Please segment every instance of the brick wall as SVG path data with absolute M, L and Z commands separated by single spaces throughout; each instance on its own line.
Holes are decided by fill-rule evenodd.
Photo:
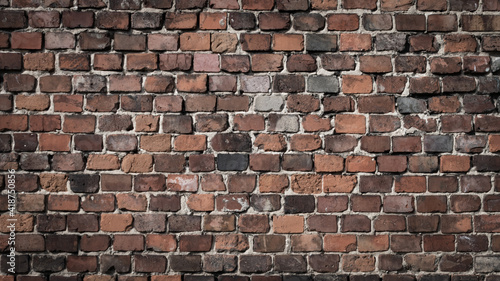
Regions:
M 500 0 L 37 0 L 0 0 L 0 68 L 2 73 L 0 100 L 0 181 L 1 185 L 0 246 L 2 252 L 0 281 L 313 281 L 500 281 L 500 76 Z M 16 276 L 8 274 L 8 170 L 16 168 Z

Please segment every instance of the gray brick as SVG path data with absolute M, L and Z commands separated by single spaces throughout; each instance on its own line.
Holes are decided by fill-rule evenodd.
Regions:
M 500 69 L 500 57 L 491 57 L 491 70 L 493 73 L 499 71 Z
M 424 151 L 427 152 L 452 152 L 453 146 L 453 137 L 451 136 L 439 135 L 427 135 L 425 136 L 424 137 Z
M 284 100 L 282 96 L 259 96 L 255 98 L 255 110 L 258 111 L 281 111 L 283 107 L 284 103 Z
M 475 260 L 474 267 L 476 272 L 487 273 L 500 271 L 500 256 L 479 256 L 475 258 Z
M 406 47 L 406 35 L 404 34 L 397 33 L 394 33 L 390 34 L 378 34 L 376 37 L 376 50 L 379 51 L 404 51 Z
M 218 170 L 223 171 L 243 171 L 247 169 L 248 165 L 248 155 L 244 154 L 219 154 L 217 157 L 217 166 Z
M 347 275 L 331 274 L 323 274 L 319 275 L 315 275 L 314 278 L 315 281 L 348 281 L 348 277 Z
M 407 97 L 401 97 L 397 99 L 397 107 L 399 112 L 404 114 L 409 113 L 420 113 L 425 112 L 427 108 L 426 102 L 427 101 L 418 99 Z
M 269 121 L 270 125 L 269 129 L 270 131 L 285 132 L 298 132 L 299 128 L 299 121 L 298 116 L 292 115 L 283 115 L 273 114 L 269 116 Z
M 335 35 L 319 34 L 309 34 L 307 35 L 306 36 L 306 50 L 309 51 L 324 51 L 328 52 L 335 51 L 337 48 L 337 36 Z
M 339 82 L 337 77 L 335 76 L 309 76 L 307 82 L 307 90 L 310 92 L 315 92 L 334 93 L 338 93 L 339 91 Z
M 269 91 L 270 87 L 270 80 L 269 76 L 240 76 L 241 86 L 241 88 L 243 92 L 259 93 L 266 93 Z

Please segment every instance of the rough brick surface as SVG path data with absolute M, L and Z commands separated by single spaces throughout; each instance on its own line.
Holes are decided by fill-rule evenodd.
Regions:
M 500 107 L 500 2 L 496 0 L 13 0 L 0 0 L 0 263 L 0 281 L 380 281 L 500 281 Z M 9 219 L 16 218 L 16 276 L 9 275 Z M 15 170 L 16 204 L 8 194 L 13 182 L 11 169 Z

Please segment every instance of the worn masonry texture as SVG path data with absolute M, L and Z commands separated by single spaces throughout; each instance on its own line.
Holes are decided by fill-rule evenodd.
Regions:
M 500 281 L 500 0 L 0 0 L 0 281 Z M 8 169 L 16 169 L 16 274 L 9 274 L 8 183 Z

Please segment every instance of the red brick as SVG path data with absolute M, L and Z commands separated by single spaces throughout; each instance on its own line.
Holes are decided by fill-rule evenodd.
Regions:
M 210 44 L 210 34 L 208 33 L 182 33 L 180 36 L 180 49 L 184 51 L 206 51 L 210 50 L 211 45 Z
M 80 246 L 81 250 L 84 251 L 90 252 L 99 251 L 104 251 L 108 249 L 110 240 L 109 236 L 105 235 L 83 235 L 81 239 Z
M 283 216 L 274 216 L 272 217 L 273 221 L 273 227 L 274 233 L 302 233 L 304 230 L 304 219 L 302 216 L 294 215 L 285 215 Z
M 426 20 L 425 16 L 421 15 L 416 15 L 400 14 L 395 16 L 395 21 L 396 29 L 399 31 L 425 31 L 426 29 Z
M 93 65 L 95 70 L 120 70 L 122 69 L 122 65 L 123 57 L 121 54 L 95 54 L 94 57 L 94 65 Z
M 0 26 L 0 28 L 12 29 L 13 28 L 22 28 L 26 27 L 27 23 L 27 19 L 25 14 L 24 11 L 15 11 L 12 10 L 8 11 L 2 11 L 0 14 L 1 17 L 5 19 Z
M 426 191 L 426 181 L 425 177 L 421 176 L 399 176 L 401 177 L 396 177 L 395 182 L 395 186 L 394 188 L 396 192 L 422 193 Z
M 441 231 L 444 233 L 458 233 L 471 232 L 472 230 L 472 217 L 468 215 L 443 215 L 441 218 Z
M 273 8 L 274 4 L 274 0 L 259 0 L 255 1 L 249 0 L 243 0 L 242 3 L 242 8 L 245 10 L 270 10 Z
M 342 157 L 334 155 L 320 155 L 318 154 L 314 156 L 314 163 L 315 171 L 318 172 L 339 172 L 343 171 L 344 165 L 344 160 Z
M 82 50 L 100 50 L 109 49 L 111 45 L 111 39 L 108 33 L 96 33 L 84 32 L 79 35 L 80 46 Z
M 400 173 L 406 171 L 407 167 L 407 160 L 406 156 L 386 155 L 382 156 L 378 156 L 377 158 L 378 170 L 380 172 L 398 172 Z
M 70 272 L 93 272 L 97 271 L 97 257 L 95 256 L 68 256 L 67 259 L 67 270 Z
M 348 252 L 355 251 L 357 247 L 356 235 L 343 235 L 326 234 L 324 237 L 324 250 L 328 252 Z
M 287 176 L 285 175 L 280 175 L 262 174 L 259 178 L 259 191 L 262 193 L 282 193 L 289 185 L 289 181 Z
M 343 115 L 337 115 L 335 118 L 335 132 L 338 133 L 364 134 L 366 131 L 366 123 L 365 116 L 361 115 L 345 114 Z
M 362 137 L 361 138 L 361 149 L 368 152 L 387 152 L 390 150 L 391 146 L 391 140 L 389 136 L 364 136 Z M 394 146 L 393 149 L 394 151 Z
M 75 195 L 48 195 L 47 209 L 53 211 L 78 211 L 80 207 L 80 200 L 79 196 Z
M 286 30 L 290 29 L 291 24 L 290 15 L 287 13 L 277 13 L 274 12 L 270 13 L 260 13 L 258 19 L 259 17 L 259 27 L 260 29 L 265 31 L 274 30 Z
M 71 28 L 85 28 L 92 27 L 94 23 L 94 13 L 90 11 L 64 11 L 62 15 L 62 23 L 64 27 Z
M 321 193 L 322 187 L 322 178 L 320 175 L 312 174 L 303 174 L 301 175 L 292 175 L 291 180 L 291 186 L 292 190 L 296 193 L 303 194 L 314 194 Z
M 180 112 L 182 109 L 182 105 L 183 101 L 182 97 L 176 96 L 159 96 L 155 98 L 156 111 L 161 112 Z
M 141 78 L 140 76 L 132 75 L 113 75 L 109 77 L 109 91 L 112 92 L 140 92 L 142 87 L 141 86 Z
M 361 252 L 380 252 L 385 251 L 389 249 L 389 235 L 363 235 L 359 237 L 358 242 L 358 250 Z
M 17 114 L 11 114 L 7 115 L 1 115 L 0 118 L 0 125 L 0 131 L 26 131 L 28 128 L 28 117 L 27 115 Z
M 423 51 L 426 52 L 437 52 L 439 48 L 439 45 L 436 40 L 436 37 L 432 35 L 424 34 L 420 34 L 418 35 L 414 35 L 409 37 L 410 49 L 410 51 L 417 52 Z
M 360 69 L 362 72 L 369 73 L 385 73 L 390 72 L 392 71 L 392 67 L 391 58 L 388 56 L 363 56 L 361 57 L 360 58 Z
M 197 26 L 198 18 L 196 13 L 177 13 L 167 12 L 166 14 L 165 21 L 165 25 L 166 29 L 174 29 L 172 30 L 179 29 L 184 30 L 195 29 Z M 149 35 L 148 34 L 148 39 L 152 36 L 154 35 L 153 34 Z M 176 46 L 177 44 L 177 39 L 176 41 Z
M 254 171 L 260 171 L 267 172 L 272 171 L 276 172 L 280 170 L 280 159 L 278 155 L 266 154 L 252 154 L 254 155 L 250 155 L 250 169 Z
M 461 72 L 462 68 L 462 59 L 459 57 L 433 57 L 435 58 L 431 58 L 430 62 L 431 72 L 437 74 L 448 74 L 457 73 Z
M 115 33 L 114 36 L 114 49 L 118 51 L 144 51 L 146 48 L 146 35 L 132 34 Z
M 457 31 L 458 27 L 457 19 L 456 15 L 429 15 L 428 17 L 427 28 L 429 32 L 446 32 Z M 435 7 L 438 8 L 442 8 L 440 7 Z M 433 1 L 429 1 L 427 2 L 431 2 Z
M 45 151 L 70 151 L 70 148 L 71 136 L 66 134 L 40 134 L 39 138 L 40 146 L 40 150 Z
M 0 56 L 0 69 L 5 70 L 21 70 L 23 62 L 23 56 L 19 53 L 1 53 Z M 25 65 L 25 69 L 26 67 L 26 63 L 24 63 Z
M 38 27 L 42 28 L 44 27 L 48 28 L 53 27 L 59 27 L 60 21 L 59 16 L 59 12 L 55 11 L 37 11 L 33 12 L 29 12 L 28 16 L 29 18 L 29 25 L 32 27 Z
M 156 54 L 152 54 L 148 53 L 146 54 L 128 54 L 126 55 L 127 65 L 127 70 L 146 71 L 151 71 L 157 69 L 157 58 Z
M 368 51 L 372 49 L 372 38 L 370 34 L 358 34 L 342 33 L 340 36 L 340 43 L 339 50 L 342 51 Z
M 376 167 L 376 163 L 374 158 L 367 156 L 348 156 L 346 160 L 346 171 L 349 172 L 375 172 Z
M 343 82 L 342 87 L 342 91 L 346 94 L 367 94 L 372 92 L 373 88 L 372 81 L 372 77 L 367 75 L 343 75 L 342 78 Z
M 129 27 L 130 22 L 129 18 L 129 14 L 124 12 L 109 12 L 105 11 L 107 12 L 101 12 L 97 13 L 96 18 L 96 26 L 101 29 L 127 30 Z
M 177 243 L 176 239 L 174 235 L 152 234 L 148 234 L 146 237 L 146 246 L 147 248 L 156 252 L 170 252 L 175 251 L 177 247 Z
M 287 63 L 287 67 L 288 71 L 293 72 L 309 72 L 314 71 L 317 69 L 316 62 L 315 58 L 314 58 L 310 55 L 292 55 L 288 58 Z
M 42 33 L 38 32 L 14 32 L 12 33 L 11 34 L 11 48 L 14 49 L 37 50 L 41 49 L 42 47 Z
M 374 223 L 374 227 L 376 231 L 402 231 L 406 230 L 406 221 L 404 216 L 394 215 L 380 215 L 375 219 Z
M 395 59 L 395 71 L 398 72 L 410 72 L 421 73 L 425 72 L 427 66 L 426 63 L 426 58 L 422 56 L 397 56 Z
M 440 90 L 440 86 L 439 79 L 438 79 L 434 77 L 414 77 L 410 78 L 410 94 L 434 94 L 439 92 Z
M 25 54 L 23 58 L 24 68 L 28 70 L 52 71 L 53 71 L 55 67 L 55 57 L 53 53 L 28 53 L 30 54 Z
M 388 195 L 390 196 L 385 196 L 383 200 L 384 205 L 383 206 L 384 212 L 389 213 L 409 213 L 413 212 L 414 208 L 414 200 L 412 196 L 396 195 Z
M 271 49 L 271 35 L 267 34 L 241 34 L 240 38 L 240 42 L 242 50 L 247 51 L 267 51 Z
M 225 13 L 216 13 L 202 12 L 199 16 L 199 21 L 200 29 L 205 30 L 215 30 L 226 29 L 227 25 L 226 24 L 227 14 Z
M 24 109 L 32 111 L 38 111 L 47 110 L 50 106 L 50 99 L 48 95 L 40 95 L 34 94 L 36 95 L 17 95 L 15 100 L 17 109 Z
M 381 206 L 382 204 L 380 196 L 374 195 L 352 195 L 350 199 L 351 205 L 351 209 L 355 212 L 380 212 Z
M 350 193 L 355 187 L 357 183 L 357 177 L 349 175 L 341 176 L 343 175 L 324 175 L 323 178 L 323 191 L 326 193 L 334 192 L 335 193 Z
M 445 53 L 466 52 L 475 52 L 477 48 L 477 44 L 476 40 L 473 35 L 458 34 L 455 34 L 451 35 L 446 35 L 444 38 L 444 49 Z
M 342 55 L 332 54 L 324 54 L 322 55 L 321 56 L 321 61 L 322 65 L 325 70 L 354 70 L 355 68 L 355 61 L 353 57 L 349 55 L 341 54 Z
M 353 31 L 358 29 L 359 27 L 359 16 L 355 14 L 329 14 L 327 20 L 328 26 L 328 30 L 349 31 Z

